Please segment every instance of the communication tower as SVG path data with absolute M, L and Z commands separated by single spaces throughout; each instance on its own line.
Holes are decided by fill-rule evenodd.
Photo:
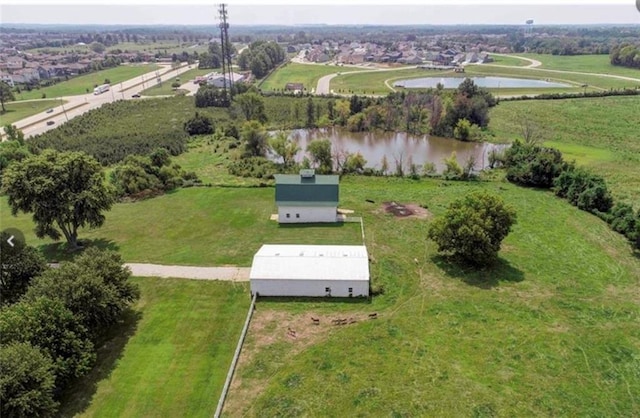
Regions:
M 223 80 L 223 89 L 227 98 L 230 101 L 232 97 L 232 86 L 233 82 L 232 75 L 231 50 L 231 45 L 228 34 L 229 23 L 227 22 L 228 16 L 227 8 L 226 4 L 220 4 L 218 11 L 220 23 L 219 22 L 221 47 L 222 55 L 221 60 Z

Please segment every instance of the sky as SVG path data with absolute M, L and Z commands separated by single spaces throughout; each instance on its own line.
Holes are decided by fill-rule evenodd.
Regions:
M 334 0 L 320 1 L 290 0 L 274 0 L 258 4 L 256 0 L 228 0 L 229 22 L 233 25 L 277 24 L 282 25 L 322 24 L 496 24 L 522 24 L 528 19 L 533 19 L 536 24 L 640 24 L 640 11 L 636 5 L 640 0 L 561 0 L 557 1 L 549 0 L 436 0 L 404 1 L 352 0 L 347 2 Z M 162 0 L 110 0 L 109 5 L 105 5 L 105 0 L 60 1 L 50 0 L 0 0 L 0 23 L 81 24 L 116 24 L 129 25 L 162 24 L 196 25 L 217 23 L 217 1 L 187 0 L 183 2 Z

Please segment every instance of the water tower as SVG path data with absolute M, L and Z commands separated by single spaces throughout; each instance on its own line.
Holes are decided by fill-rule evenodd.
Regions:
M 525 23 L 524 33 L 525 37 L 531 36 L 533 32 L 533 28 L 534 20 L 532 19 L 528 19 Z

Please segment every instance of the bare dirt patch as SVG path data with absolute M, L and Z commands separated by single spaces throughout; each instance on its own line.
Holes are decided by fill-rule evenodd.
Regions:
M 325 339 L 333 332 L 340 332 L 360 322 L 377 319 L 377 315 L 370 317 L 368 313 L 350 313 L 320 314 L 310 311 L 303 313 L 295 313 L 278 311 L 266 308 L 262 305 L 257 304 L 238 363 L 231 385 L 229 395 L 225 404 L 224 411 L 225 415 L 234 416 L 244 416 L 252 400 L 256 399 L 268 384 L 271 377 L 243 379 L 242 374 L 243 369 L 250 366 L 260 351 L 275 344 L 284 343 L 286 348 L 280 353 L 280 358 L 289 358 L 301 352 L 308 347 Z
M 412 217 L 422 219 L 428 218 L 433 215 L 426 209 L 417 204 L 412 203 L 404 204 L 393 201 L 389 202 L 384 202 L 382 206 L 384 212 L 393 214 L 395 217 L 402 218 L 407 218 Z

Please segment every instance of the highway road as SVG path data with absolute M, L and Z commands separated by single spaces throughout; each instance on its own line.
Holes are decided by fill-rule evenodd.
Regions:
M 138 94 L 145 89 L 157 84 L 157 72 L 162 82 L 170 80 L 182 73 L 194 68 L 197 64 L 188 65 L 183 62 L 180 67 L 175 69 L 167 65 L 163 66 L 159 69 L 120 83 L 112 84 L 110 90 L 99 95 L 89 94 L 62 97 L 58 98 L 61 104 L 53 108 L 53 113 L 41 112 L 12 124 L 22 130 L 26 138 L 43 133 L 60 125 L 71 119 L 88 111 L 99 107 L 106 103 L 121 100 L 147 100 L 131 97 L 135 94 Z M 48 121 L 54 121 L 50 126 Z M 0 131 L 4 136 L 4 129 Z M 185 82 L 185 87 L 190 82 Z

